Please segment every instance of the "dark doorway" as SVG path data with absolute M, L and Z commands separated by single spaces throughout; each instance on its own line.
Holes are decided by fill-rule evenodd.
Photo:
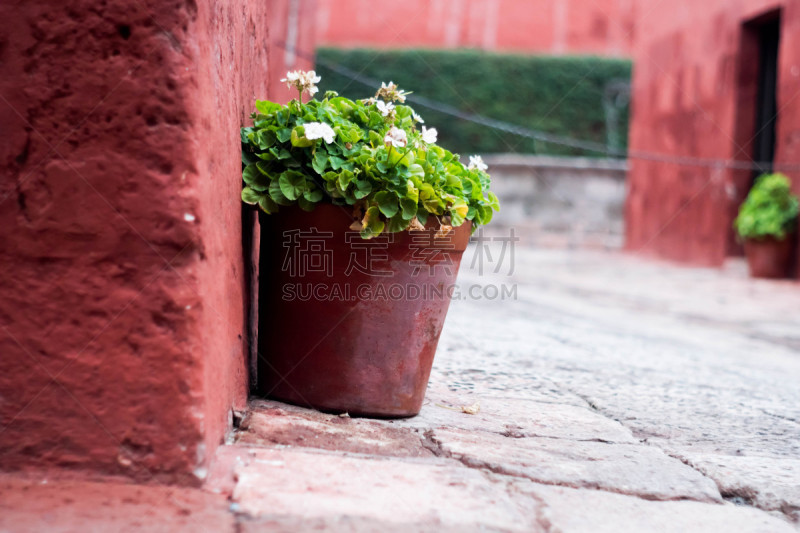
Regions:
M 753 161 L 764 163 L 763 168 L 756 168 L 753 172 L 753 179 L 762 173 L 772 171 L 775 152 L 777 101 L 776 93 L 777 83 L 778 55 L 780 35 L 780 16 L 777 14 L 772 18 L 757 26 L 759 52 L 755 128 L 753 139 Z
M 731 223 L 738 213 L 739 207 L 749 192 L 757 176 L 772 171 L 776 144 L 778 60 L 780 44 L 781 10 L 774 10 L 742 23 L 737 68 L 737 83 L 735 145 L 735 159 L 747 163 L 759 163 L 751 168 L 735 169 L 730 172 L 728 235 L 727 242 L 727 255 L 743 255 Z

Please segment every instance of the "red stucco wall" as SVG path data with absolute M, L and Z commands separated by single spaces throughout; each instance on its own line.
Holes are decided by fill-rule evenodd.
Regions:
M 273 83 L 285 73 L 284 56 L 269 47 L 271 37 L 285 39 L 288 0 L 215 2 L 204 0 L 172 3 L 120 0 L 53 0 L 37 2 L 7 1 L 0 6 L 0 173 L 0 469 L 53 467 L 167 482 L 196 483 L 203 478 L 208 460 L 229 427 L 230 409 L 245 405 L 247 381 L 246 293 L 243 255 L 238 128 L 246 121 L 256 96 L 281 98 Z M 310 47 L 312 18 L 298 19 L 297 38 Z
M 776 162 L 800 162 L 800 99 L 796 98 L 800 82 L 800 0 L 710 0 L 706 2 L 680 1 L 651 4 L 648 10 L 640 9 L 634 53 L 633 105 L 629 149 L 673 156 L 750 160 L 752 129 L 747 127 L 750 110 L 742 103 L 754 97 L 746 90 L 749 61 L 742 62 L 742 23 L 771 10 L 782 8 L 782 34 L 779 54 L 777 143 Z M 712 265 L 721 265 L 726 255 L 736 252 L 730 227 L 739 204 L 747 191 L 749 173 L 632 158 L 626 212 L 626 248 L 681 261 Z M 800 190 L 800 176 L 796 171 L 788 173 Z
M 629 55 L 634 34 L 633 22 L 636 0 L 453 0 L 406 0 L 402 2 L 391 0 L 318 0 L 317 21 L 317 42 L 326 46 L 391 48 L 406 47 L 448 48 L 467 47 L 490 50 L 609 55 Z

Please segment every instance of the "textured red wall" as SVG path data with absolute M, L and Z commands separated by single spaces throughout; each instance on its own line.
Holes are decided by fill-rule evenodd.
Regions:
M 206 0 L 171 3 L 122 0 L 24 1 L 0 5 L 0 167 L 0 353 L 0 469 L 56 467 L 166 482 L 199 483 L 212 453 L 229 427 L 230 409 L 244 406 L 247 385 L 244 271 L 238 129 L 247 120 L 254 98 L 267 96 L 272 82 L 285 74 L 284 58 L 269 46 L 270 38 L 285 38 L 287 0 L 214 2 Z M 298 20 L 300 38 L 310 47 L 312 37 L 309 18 Z
M 777 164 L 800 161 L 800 101 L 796 98 L 800 80 L 800 0 L 711 0 L 704 2 L 682 1 L 655 3 L 639 12 L 634 53 L 633 106 L 630 135 L 630 149 L 674 156 L 748 160 L 751 153 L 752 123 L 748 129 L 749 108 L 742 103 L 752 98 L 748 82 L 752 75 L 746 42 L 742 37 L 742 23 L 781 7 L 782 26 L 778 80 Z M 681 261 L 720 266 L 727 254 L 736 252 L 731 241 L 731 222 L 741 200 L 746 193 L 749 173 L 632 158 L 626 212 L 626 248 Z M 800 174 L 787 172 L 799 188 Z
M 317 42 L 326 46 L 395 48 L 404 47 L 447 48 L 468 47 L 490 50 L 609 55 L 629 55 L 633 38 L 634 0 L 471 0 L 318 0 L 317 23 Z

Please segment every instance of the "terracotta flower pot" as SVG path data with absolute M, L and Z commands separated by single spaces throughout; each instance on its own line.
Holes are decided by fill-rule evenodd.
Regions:
M 744 244 L 744 249 L 751 277 L 758 278 L 782 278 L 789 277 L 792 263 L 795 242 L 794 235 L 789 235 L 786 239 L 780 240 L 773 238 L 757 239 L 745 239 Z
M 348 227 L 352 221 L 349 209 L 322 203 L 311 214 L 296 208 L 283 209 L 276 215 L 261 214 L 261 270 L 260 277 L 258 389 L 264 396 L 326 411 L 378 417 L 404 417 L 416 415 L 421 407 L 438 341 L 450 301 L 450 289 L 455 282 L 460 260 L 470 238 L 469 223 L 455 229 L 446 238 L 434 239 L 435 227 L 422 231 L 388 234 L 366 241 Z

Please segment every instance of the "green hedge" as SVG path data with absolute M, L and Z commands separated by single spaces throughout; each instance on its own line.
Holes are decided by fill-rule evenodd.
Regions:
M 317 51 L 317 72 L 322 76 L 321 91 L 334 90 L 349 98 L 364 98 L 373 94 L 375 90 L 348 77 L 342 68 L 379 81 L 393 81 L 401 87 L 425 98 L 445 103 L 461 110 L 551 134 L 600 143 L 624 152 L 627 145 L 628 107 L 626 98 L 604 98 L 609 87 L 629 84 L 631 72 L 631 61 L 593 57 L 563 57 L 498 54 L 469 50 L 448 51 L 422 50 L 381 51 L 368 49 L 350 50 L 323 48 Z M 452 150 L 464 154 L 510 152 L 597 156 L 602 154 L 528 139 L 434 111 L 410 102 L 425 119 L 426 125 L 438 128 L 440 144 Z M 610 136 L 607 130 L 607 111 L 610 102 L 617 102 L 609 107 L 618 115 Z M 331 69 L 335 64 L 340 72 Z

